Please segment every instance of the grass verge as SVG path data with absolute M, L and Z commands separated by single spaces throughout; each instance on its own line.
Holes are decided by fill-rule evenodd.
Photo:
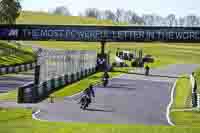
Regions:
M 176 89 L 176 95 L 172 110 L 172 112 L 170 114 L 172 120 L 175 124 L 176 126 L 187 127 L 195 128 L 200 126 L 200 111 L 197 109 L 192 109 L 190 104 L 191 100 L 191 85 L 189 77 L 186 79 L 187 78 L 182 78 L 178 79 Z M 183 109 L 188 107 L 190 107 L 190 110 L 184 109 L 186 110 L 182 110 Z M 198 74 L 196 73 L 195 77 L 198 77 Z M 173 109 L 179 109 L 181 110 L 173 110 Z M 181 109 L 179 108 L 183 108 Z
M 25 48 L 21 47 L 19 49 L 17 45 L 13 43 L 9 43 L 5 41 L 0 41 L 0 66 L 7 66 L 19 64 L 31 62 L 35 60 L 35 59 L 34 55 L 30 49 Z
M 180 77 L 177 81 L 176 87 L 175 90 L 175 97 L 174 102 L 172 106 L 172 109 L 185 108 L 192 107 L 190 106 L 191 98 L 191 86 L 190 79 L 188 75 L 184 75 Z
M 160 126 L 155 126 L 135 125 L 123 125 L 115 124 L 117 125 L 109 124 L 105 124 L 85 123 L 73 123 L 53 122 L 43 122 L 37 121 L 32 119 L 31 114 L 31 110 L 25 109 L 5 109 L 0 108 L 0 132 L 3 133 L 81 133 L 129 133 L 133 132 L 140 133 L 188 133 L 199 133 L 200 129 L 199 127 L 194 128 L 186 127 L 180 127 Z
M 67 86 L 56 92 L 51 95 L 53 95 L 57 98 L 61 98 L 63 97 L 72 95 L 77 93 L 80 92 L 88 87 L 90 83 L 95 84 L 101 82 L 101 81 L 103 74 L 102 72 L 98 72 L 98 73 L 92 75 L 77 82 Z M 111 78 L 119 75 L 123 73 L 121 72 L 110 72 L 109 74 Z
M 17 90 L 13 90 L 15 91 L 11 91 L 7 93 L 4 93 L 0 94 L 0 101 L 17 101 Z

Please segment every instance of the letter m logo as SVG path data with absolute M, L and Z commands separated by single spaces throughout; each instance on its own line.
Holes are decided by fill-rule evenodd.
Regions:
M 18 30 L 16 29 L 11 29 L 8 35 L 9 36 L 13 36 L 17 37 L 18 35 Z

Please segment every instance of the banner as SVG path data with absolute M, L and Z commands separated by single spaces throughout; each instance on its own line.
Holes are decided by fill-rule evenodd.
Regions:
M 51 25 L 0 25 L 0 40 L 18 40 L 47 41 L 51 40 L 60 41 L 79 41 L 98 42 L 102 41 L 111 42 L 137 42 L 156 41 L 179 42 L 200 42 L 200 27 L 144 27 L 122 26 L 80 26 L 70 25 L 72 26 L 66 25 L 67 26 L 59 25 L 55 26 Z

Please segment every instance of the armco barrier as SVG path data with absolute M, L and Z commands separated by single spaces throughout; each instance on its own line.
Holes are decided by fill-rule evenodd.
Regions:
M 190 79 L 192 87 L 193 87 L 192 90 L 192 107 L 194 107 L 194 108 L 198 106 L 198 98 L 197 89 L 197 85 L 195 77 L 192 76 L 194 75 L 190 75 Z
M 64 75 L 60 77 L 54 78 L 48 81 L 46 81 L 40 84 L 39 86 L 33 84 L 35 83 L 32 82 L 27 84 L 21 87 L 19 87 L 18 92 L 18 103 L 37 103 L 46 98 L 53 92 L 58 89 L 65 86 L 66 85 L 70 84 L 88 76 L 94 73 L 95 73 L 95 68 L 91 68 L 84 71 L 80 72 L 73 74 L 68 75 Z
M 192 107 L 197 107 L 197 93 L 192 93 Z
M 27 63 L 18 65 L 8 66 L 0 67 L 0 75 L 8 74 L 13 73 L 21 72 L 30 70 L 34 69 L 35 65 L 35 62 L 30 62 L 32 63 Z
M 200 94 L 197 94 L 197 107 L 200 108 Z

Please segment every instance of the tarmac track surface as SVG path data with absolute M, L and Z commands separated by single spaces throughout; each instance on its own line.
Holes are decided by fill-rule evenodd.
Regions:
M 82 122 L 105 123 L 128 124 L 132 123 L 136 124 L 159 125 L 169 125 L 166 115 L 167 107 L 170 101 L 171 89 L 177 77 L 181 74 L 189 74 L 196 69 L 200 65 L 194 65 L 192 64 L 188 65 L 180 64 L 178 65 L 170 65 L 166 68 L 162 69 L 157 69 L 151 70 L 151 74 L 156 76 L 149 76 L 129 74 L 125 74 L 111 80 L 108 87 L 104 88 L 100 85 L 95 87 L 96 95 L 95 101 L 91 104 L 87 110 L 81 110 L 77 100 L 81 94 L 70 97 L 66 97 L 64 101 L 57 102 L 53 104 L 48 104 L 41 106 L 40 111 L 36 116 L 38 118 L 43 120 L 54 121 L 77 122 Z
M 15 90 L 15 89 L 28 83 L 33 81 L 34 79 L 34 71 L 30 71 L 26 72 L 22 72 L 17 74 L 9 74 L 0 76 L 0 93 L 5 93 L 9 91 Z
M 83 122 L 106 123 L 113 123 L 126 124 L 130 123 L 145 124 L 159 124 L 168 125 L 166 118 L 166 108 L 170 100 L 170 89 L 174 82 L 161 81 L 135 80 L 129 79 L 117 78 L 111 80 L 109 85 L 105 88 L 98 86 L 95 88 L 96 94 L 95 102 L 90 105 L 87 110 L 84 111 L 80 109 L 80 105 L 70 98 L 66 98 L 64 102 L 58 102 L 54 104 L 50 104 L 46 106 L 42 106 L 41 111 L 37 116 L 37 118 L 52 121 L 64 121 Z

